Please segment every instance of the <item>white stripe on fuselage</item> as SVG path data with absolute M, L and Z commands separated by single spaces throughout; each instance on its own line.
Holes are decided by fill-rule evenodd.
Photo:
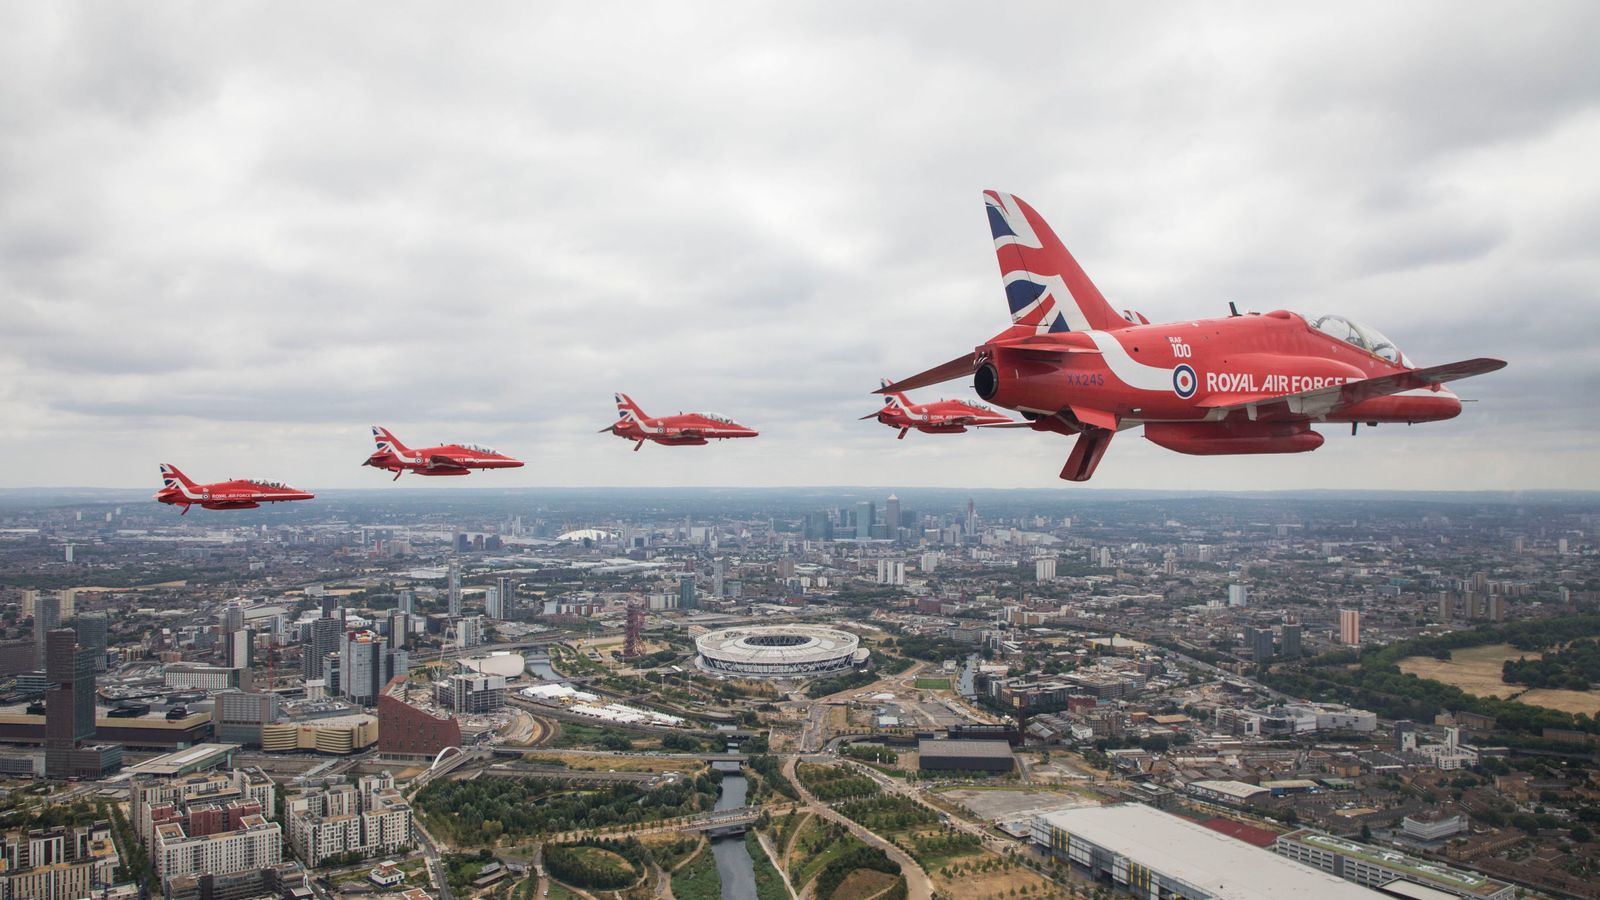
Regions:
M 1169 393 L 1173 391 L 1173 369 L 1151 366 L 1135 360 L 1112 334 L 1103 331 L 1087 330 L 1087 334 L 1099 350 L 1106 365 L 1114 376 L 1125 384 L 1136 389 Z

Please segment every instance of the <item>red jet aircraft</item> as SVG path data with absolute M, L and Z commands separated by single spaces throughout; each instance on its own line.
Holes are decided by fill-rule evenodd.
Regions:
M 884 388 L 877 393 L 907 390 L 975 374 L 975 389 L 982 399 L 1024 413 L 1034 429 L 1078 437 L 1060 478 L 1088 481 L 1116 431 L 1143 424 L 1145 437 L 1164 448 L 1195 455 L 1307 452 L 1324 442 L 1311 425 L 1321 422 L 1412 423 L 1449 419 L 1459 414 L 1462 402 L 1443 383 L 1503 368 L 1502 360 L 1481 358 L 1417 369 L 1382 333 L 1343 317 L 1277 311 L 1152 325 L 1141 315 L 1113 310 L 1039 214 L 1013 195 L 986 190 L 985 205 L 1013 324 L 966 355 Z
M 485 447 L 468 444 L 451 444 L 412 450 L 406 447 L 385 428 L 373 426 L 372 431 L 377 450 L 362 464 L 394 472 L 396 480 L 407 471 L 426 476 L 447 476 L 468 475 L 472 469 L 514 468 L 524 466 L 523 462 Z
M 171 464 L 160 464 L 163 488 L 154 496 L 159 502 L 182 506 L 182 515 L 186 515 L 191 505 L 198 505 L 213 510 L 258 508 L 261 503 L 267 503 L 313 499 L 314 495 L 277 482 L 248 479 L 238 479 L 204 485 L 196 484 Z
M 637 442 L 634 451 L 640 450 L 646 440 L 665 445 L 704 445 L 714 439 L 748 438 L 758 436 L 758 432 L 720 415 L 697 413 L 684 413 L 656 418 L 649 417 L 625 394 L 617 393 L 615 399 L 620 419 L 615 423 L 599 431 Z
M 900 391 L 888 391 L 885 398 L 885 405 L 877 412 L 860 418 L 875 419 L 888 426 L 899 430 L 898 439 L 903 439 L 912 427 L 923 433 L 965 433 L 968 427 L 991 427 L 1004 424 L 1017 424 L 1011 418 L 986 407 L 957 400 L 941 400 L 924 404 L 914 404 Z M 886 391 L 891 383 L 886 379 L 881 382 Z

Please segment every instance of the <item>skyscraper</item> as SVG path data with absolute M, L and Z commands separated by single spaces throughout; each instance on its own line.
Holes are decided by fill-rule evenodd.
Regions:
M 374 705 L 388 681 L 397 675 L 404 675 L 408 667 L 408 653 L 403 649 L 392 649 L 375 632 L 364 630 L 345 633 L 339 660 L 341 694 L 364 705 Z
M 692 574 L 685 574 L 679 576 L 679 609 L 698 609 L 698 603 L 696 587 L 696 577 Z
M 47 664 L 47 634 L 59 627 L 61 618 L 60 596 L 53 592 L 42 592 L 37 596 L 34 606 L 34 634 L 36 667 L 45 668 Z
M 1340 617 L 1340 641 L 1347 645 L 1358 645 L 1360 641 L 1360 612 L 1352 609 L 1341 609 L 1339 613 Z
M 225 633 L 223 643 L 223 654 L 225 666 L 238 668 L 249 668 L 253 662 L 253 637 L 251 632 L 247 627 Z
M 1055 580 L 1057 572 L 1057 560 L 1053 557 L 1036 558 L 1035 577 L 1036 582 L 1049 582 Z
M 302 673 L 306 680 L 327 678 L 328 674 L 325 670 L 328 655 L 339 651 L 339 639 L 341 632 L 339 620 L 330 618 L 323 618 L 310 621 L 308 634 L 302 649 Z M 330 679 L 329 684 L 330 689 L 338 687 Z
M 1248 587 L 1243 584 L 1236 584 L 1229 584 L 1228 593 L 1228 607 L 1248 607 Z
M 77 642 L 91 656 L 95 672 L 106 671 L 106 656 L 108 645 L 108 616 L 104 613 L 83 613 L 76 617 Z
M 505 618 L 502 596 L 498 587 L 488 587 L 485 593 L 485 612 L 488 618 L 496 620 Z
M 72 754 L 84 741 L 94 735 L 95 681 L 91 656 L 78 650 L 75 631 L 58 627 L 47 632 L 45 668 L 47 678 L 45 744 L 46 777 L 62 778 L 74 775 Z
M 452 560 L 448 563 L 447 578 L 447 613 L 452 617 L 460 617 L 462 610 L 459 562 Z
M 871 536 L 871 531 L 875 518 L 875 505 L 870 501 L 862 501 L 857 504 L 856 515 L 856 540 L 868 540 Z
M 717 558 L 713 562 L 712 576 L 713 580 L 712 591 L 713 597 L 719 599 L 723 597 L 724 593 L 724 562 L 721 558 Z
M 398 597 L 397 608 L 401 611 L 410 614 L 415 612 L 414 607 L 414 591 L 410 589 L 403 589 L 398 592 Z
M 518 613 L 515 580 L 509 576 L 501 576 L 496 580 L 503 614 L 501 618 L 509 620 L 518 618 Z
M 388 645 L 390 649 L 405 649 L 408 645 L 411 614 L 402 610 L 390 610 L 388 617 Z
M 899 537 L 899 530 L 902 524 L 900 502 L 896 495 L 891 494 L 886 500 L 885 519 L 889 539 L 897 541 Z
M 965 522 L 965 534 L 971 535 L 976 533 L 977 525 L 977 518 L 975 510 L 975 503 L 970 497 L 967 506 Z

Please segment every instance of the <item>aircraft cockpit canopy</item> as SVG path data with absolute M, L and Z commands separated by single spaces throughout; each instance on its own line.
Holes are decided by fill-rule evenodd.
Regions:
M 732 426 L 737 426 L 736 422 L 730 418 L 716 413 L 701 413 L 701 416 L 709 420 Z
M 247 478 L 241 480 L 259 487 L 281 489 L 286 489 L 289 487 L 284 483 L 265 479 Z
M 1343 316 L 1328 314 L 1310 314 L 1304 318 L 1312 328 L 1373 354 L 1389 362 L 1399 365 L 1404 365 L 1402 354 L 1391 340 L 1375 329 Z
M 468 443 L 464 443 L 457 445 L 464 449 L 478 453 L 489 455 L 499 455 L 493 449 L 480 445 Z

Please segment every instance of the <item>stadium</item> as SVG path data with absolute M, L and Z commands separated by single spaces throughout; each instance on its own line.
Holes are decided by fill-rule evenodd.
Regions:
M 866 661 L 867 652 L 859 648 L 859 638 L 847 632 L 827 627 L 804 625 L 731 628 L 707 633 L 695 639 L 701 668 L 714 673 L 740 677 L 804 678 L 844 671 Z

